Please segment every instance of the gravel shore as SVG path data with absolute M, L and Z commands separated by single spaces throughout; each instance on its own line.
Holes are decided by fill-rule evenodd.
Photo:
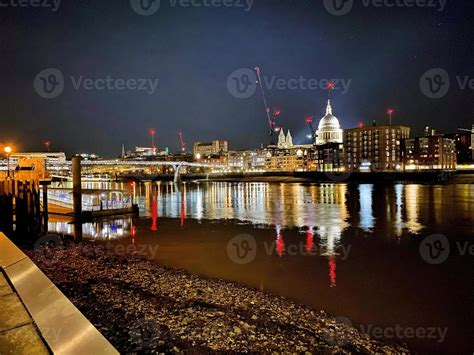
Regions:
M 409 353 L 405 347 L 372 340 L 368 336 L 320 311 L 296 304 L 284 298 L 268 294 L 230 282 L 193 275 L 182 270 L 167 268 L 137 255 L 116 255 L 103 246 L 88 242 L 63 246 L 43 246 L 27 253 L 45 273 L 121 353 L 193 352 L 197 353 L 230 352 L 353 353 Z

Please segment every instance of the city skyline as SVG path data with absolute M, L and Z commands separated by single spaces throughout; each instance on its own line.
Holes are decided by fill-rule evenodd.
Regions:
M 469 83 L 473 72 L 468 65 L 472 53 L 469 11 L 474 5 L 470 3 L 448 4 L 442 9 L 418 8 L 365 8 L 359 4 L 344 16 L 334 16 L 322 4 L 282 1 L 255 1 L 247 12 L 242 8 L 181 7 L 163 3 L 158 12 L 150 16 L 140 16 L 127 3 L 103 2 L 93 5 L 62 4 L 55 12 L 44 9 L 1 8 L 7 20 L 1 26 L 4 36 L 1 41 L 6 53 L 1 71 L 0 91 L 4 99 L 0 111 L 5 132 L 0 141 L 20 147 L 22 151 L 41 150 L 43 141 L 51 141 L 51 149 L 68 153 L 91 152 L 106 156 L 116 156 L 123 144 L 130 147 L 147 145 L 149 128 L 156 128 L 157 146 L 179 150 L 178 131 L 182 131 L 188 143 L 222 138 L 230 140 L 233 150 L 268 144 L 266 117 L 261 94 L 258 90 L 248 98 L 238 99 L 225 87 L 229 77 L 238 69 L 261 67 L 269 106 L 282 109 L 280 125 L 291 130 L 295 142 L 305 144 L 308 131 L 304 119 L 308 116 L 322 117 L 328 94 L 322 83 L 331 79 L 339 80 L 340 84 L 331 94 L 342 129 L 355 127 L 359 121 L 369 125 L 375 118 L 378 124 L 389 121 L 385 113 L 388 107 L 394 107 L 393 123 L 409 125 L 417 135 L 428 125 L 436 127 L 442 132 L 454 133 L 458 127 L 470 128 L 472 121 L 472 91 Z M 57 98 L 45 99 L 35 91 L 34 82 L 38 75 L 47 68 L 57 68 L 64 76 L 64 90 Z M 451 90 L 439 99 L 428 98 L 420 88 L 420 79 L 433 68 L 442 68 L 450 76 Z M 108 79 L 136 80 L 137 90 L 115 90 L 89 88 L 87 79 L 104 80 Z M 78 126 L 87 131 L 87 135 L 77 135 Z M 140 84 L 146 84 L 147 91 L 138 90 Z M 60 49 L 54 44 L 59 41 L 65 45 Z M 37 52 L 32 58 L 25 50 Z M 176 26 L 181 21 L 186 21 L 186 26 Z M 311 78 L 318 82 L 311 88 Z M 17 42 L 9 41 L 16 35 Z

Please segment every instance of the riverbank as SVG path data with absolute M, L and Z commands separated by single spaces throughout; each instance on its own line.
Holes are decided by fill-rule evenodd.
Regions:
M 261 352 L 276 351 L 280 352 L 345 353 L 407 353 L 408 349 L 399 345 L 389 345 L 371 339 L 367 336 L 325 314 L 294 303 L 284 298 L 271 295 L 230 282 L 193 275 L 182 270 L 162 267 L 155 262 L 136 255 L 118 255 L 105 247 L 90 242 L 71 244 L 66 247 L 41 247 L 27 253 L 46 274 L 121 353 L 140 352 L 210 352 L 214 351 L 229 352 Z

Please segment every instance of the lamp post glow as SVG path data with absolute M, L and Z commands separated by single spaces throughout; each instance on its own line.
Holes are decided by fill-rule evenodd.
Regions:
M 7 173 L 8 179 L 10 176 L 10 155 L 12 151 L 12 148 L 10 146 L 6 146 L 4 149 L 5 152 L 7 156 Z

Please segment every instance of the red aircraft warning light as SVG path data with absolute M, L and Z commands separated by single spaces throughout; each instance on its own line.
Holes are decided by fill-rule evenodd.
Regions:
M 155 148 L 154 139 L 155 134 L 156 136 L 156 130 L 152 128 L 149 131 L 150 137 L 151 135 L 152 144 L 152 148 Z
M 392 125 L 392 116 L 394 112 L 394 109 L 390 108 L 388 108 L 387 111 L 387 113 L 389 117 L 390 125 Z

